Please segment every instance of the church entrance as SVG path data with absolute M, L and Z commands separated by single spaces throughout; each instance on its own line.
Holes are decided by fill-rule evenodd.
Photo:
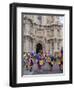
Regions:
M 42 44 L 38 43 L 36 46 L 36 53 L 39 53 L 42 49 Z

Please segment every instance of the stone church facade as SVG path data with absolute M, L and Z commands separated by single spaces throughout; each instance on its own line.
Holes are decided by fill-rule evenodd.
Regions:
M 61 50 L 61 49 L 63 46 L 63 26 L 61 22 L 60 24 L 60 21 L 59 16 L 49 15 L 50 16 L 46 15 L 47 16 L 43 15 L 35 15 L 23 14 L 22 17 L 22 23 L 23 35 L 22 33 L 23 37 L 22 35 L 23 39 L 22 37 L 23 45 L 22 44 L 23 48 L 23 52 L 29 52 L 33 51 L 37 53 L 40 51 L 38 50 L 42 50 L 47 52 L 50 51 L 50 54 L 54 54 L 54 52 L 56 52 L 60 50 Z

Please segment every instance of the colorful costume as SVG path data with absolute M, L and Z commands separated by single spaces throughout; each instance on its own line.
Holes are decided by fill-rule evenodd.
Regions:
M 29 61 L 29 70 L 32 71 L 32 67 L 34 63 L 33 62 L 32 58 L 30 58 Z

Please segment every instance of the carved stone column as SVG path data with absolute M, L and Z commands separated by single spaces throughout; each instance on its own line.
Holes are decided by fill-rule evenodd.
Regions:
M 50 40 L 50 45 L 49 43 L 50 47 L 50 53 L 52 56 L 52 40 Z
M 57 52 L 58 51 L 58 47 L 57 40 L 55 37 L 54 42 L 54 52 Z
M 33 51 L 36 52 L 36 41 L 37 40 L 33 39 L 33 44 L 32 48 L 33 46 Z

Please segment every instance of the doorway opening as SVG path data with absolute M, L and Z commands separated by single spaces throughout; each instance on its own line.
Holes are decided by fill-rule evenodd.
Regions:
M 38 43 L 36 46 L 36 53 L 39 53 L 42 49 L 42 44 Z

